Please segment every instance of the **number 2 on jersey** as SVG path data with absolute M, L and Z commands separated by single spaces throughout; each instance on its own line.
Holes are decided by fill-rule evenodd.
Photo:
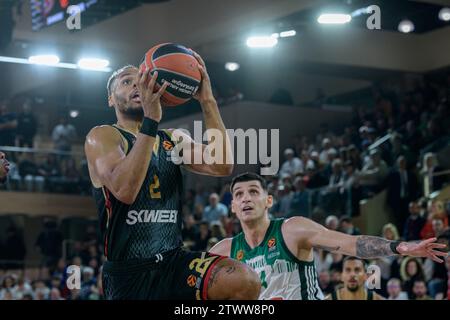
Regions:
M 154 199 L 161 199 L 161 192 L 157 190 L 160 188 L 160 184 L 158 176 L 155 173 L 153 183 L 151 183 L 149 189 L 151 198 Z

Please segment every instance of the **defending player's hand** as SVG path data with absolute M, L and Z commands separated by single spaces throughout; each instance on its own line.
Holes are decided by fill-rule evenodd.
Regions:
M 444 261 L 438 256 L 444 257 L 448 255 L 448 252 L 439 251 L 439 249 L 446 249 L 446 244 L 436 243 L 437 238 L 431 238 L 418 242 L 403 242 L 398 245 L 397 250 L 400 254 L 418 257 L 425 257 L 429 258 L 438 263 L 442 263 Z
M 137 86 L 139 91 L 141 101 L 144 112 L 144 116 L 152 119 L 158 122 L 162 119 L 162 110 L 161 106 L 160 99 L 162 95 L 165 91 L 169 83 L 165 82 L 158 91 L 154 92 L 158 72 L 154 72 L 153 76 L 150 79 L 150 69 L 148 69 L 143 72 L 139 72 L 138 77 L 139 77 Z

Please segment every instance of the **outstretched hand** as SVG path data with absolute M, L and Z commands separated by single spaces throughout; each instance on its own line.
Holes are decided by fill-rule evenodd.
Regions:
M 436 262 L 441 263 L 443 262 L 443 259 L 439 258 L 439 256 L 444 257 L 448 255 L 448 252 L 440 251 L 436 249 L 442 249 L 446 248 L 446 244 L 436 243 L 437 238 L 436 237 L 428 239 L 418 242 L 402 242 L 397 246 L 397 250 L 401 255 L 405 255 L 417 257 L 426 257 L 431 259 Z

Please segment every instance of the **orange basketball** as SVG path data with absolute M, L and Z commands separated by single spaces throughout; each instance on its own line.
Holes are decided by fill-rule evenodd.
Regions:
M 156 88 L 158 89 L 166 80 L 169 84 L 165 92 L 161 98 L 162 105 L 167 106 L 176 106 L 184 103 L 191 99 L 198 89 L 201 81 L 201 74 L 198 68 L 198 62 L 189 49 L 181 45 L 170 43 L 163 43 L 155 46 L 148 50 L 140 66 L 140 70 L 144 71 L 150 68 L 152 76 L 155 71 L 158 71 L 158 75 Z

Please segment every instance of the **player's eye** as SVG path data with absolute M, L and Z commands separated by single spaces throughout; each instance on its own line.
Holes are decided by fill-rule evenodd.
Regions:
M 129 85 L 131 82 L 131 80 L 129 79 L 124 79 L 122 82 L 123 85 Z
M 239 198 L 242 194 L 242 192 L 237 192 L 235 195 L 236 198 Z

